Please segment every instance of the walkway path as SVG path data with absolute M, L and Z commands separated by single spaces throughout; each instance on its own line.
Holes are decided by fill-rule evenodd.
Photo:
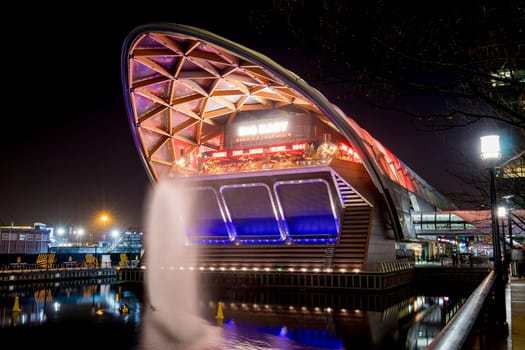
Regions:
M 510 301 L 510 311 L 509 326 L 508 349 L 517 350 L 525 350 L 525 278 L 516 278 L 512 277 L 509 284 L 510 288 L 510 298 L 506 298 Z

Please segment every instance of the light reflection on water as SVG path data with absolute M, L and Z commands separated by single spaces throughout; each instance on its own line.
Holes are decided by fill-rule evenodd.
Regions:
M 277 327 L 254 327 L 239 325 L 232 322 L 223 325 L 224 337 L 227 341 L 226 346 L 237 349 L 286 349 L 290 350 L 299 349 L 303 350 L 326 349 L 344 349 L 341 341 L 336 335 L 324 330 L 289 331 L 286 326 Z
M 4 341 L 15 340 L 23 349 L 25 343 L 33 345 L 35 341 L 45 344 L 52 343 L 54 349 L 73 349 L 71 341 L 86 347 L 115 344 L 118 349 L 151 350 L 155 349 L 214 350 L 232 349 L 255 350 L 322 350 L 360 349 L 364 348 L 409 350 L 426 348 L 433 338 L 444 326 L 444 322 L 465 298 L 444 296 L 433 297 L 400 293 L 400 296 L 382 296 L 372 295 L 359 297 L 348 293 L 339 296 L 307 295 L 299 292 L 294 300 L 284 293 L 239 293 L 225 293 L 200 302 L 201 319 L 203 323 L 203 333 L 190 344 L 184 343 L 170 337 L 169 331 L 163 333 L 156 328 L 148 317 L 154 317 L 154 312 L 144 305 L 141 287 L 108 283 L 91 284 L 87 283 L 83 285 L 49 285 L 34 287 L 15 287 L 0 289 L 0 336 Z M 219 302 L 225 319 L 216 319 Z M 17 297 L 21 312 L 13 312 Z M 184 322 L 185 318 L 174 318 L 174 323 Z M 122 310 L 122 304 L 128 305 L 127 313 Z M 180 323 L 166 327 L 181 327 Z

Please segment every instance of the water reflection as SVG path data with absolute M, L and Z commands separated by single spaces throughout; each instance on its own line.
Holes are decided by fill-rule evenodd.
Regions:
M 465 301 L 467 297 L 456 294 L 429 296 L 408 288 L 389 293 L 373 294 L 358 294 L 354 292 L 341 294 L 328 293 L 282 292 L 240 291 L 233 289 L 216 293 L 212 299 L 221 301 L 224 322 L 227 328 L 229 321 L 236 327 L 250 325 L 260 332 L 287 339 L 306 348 L 329 349 L 425 349 Z M 216 302 L 208 302 L 203 308 L 203 313 L 209 320 L 218 306 Z
M 99 280 L 91 281 L 72 281 L 68 283 L 26 285 L 12 286 L 0 285 L 0 339 L 6 342 L 10 341 L 19 348 L 27 348 L 38 346 L 62 349 L 99 347 L 103 344 L 115 344 L 120 349 L 132 349 L 137 345 L 140 328 L 142 307 L 140 289 L 130 288 Z M 128 305 L 128 312 L 123 313 L 121 307 L 124 304 Z M 20 311 L 14 311 L 16 303 L 20 307 Z
M 0 334 L 3 341 L 13 340 L 21 347 L 34 346 L 35 341 L 44 345 L 52 344 L 54 349 L 114 345 L 119 349 L 237 349 L 278 350 L 355 349 L 425 349 L 466 299 L 466 295 L 425 295 L 409 289 L 382 294 L 364 294 L 346 293 L 340 294 L 228 289 L 209 293 L 198 303 L 203 323 L 203 333 L 189 344 L 172 338 L 151 320 L 153 311 L 144 305 L 141 286 L 97 281 L 81 283 L 76 282 L 69 285 L 45 284 L 34 286 L 0 286 Z M 21 311 L 12 311 L 18 302 Z M 219 310 L 223 318 L 217 318 Z M 125 303 L 127 310 L 121 308 Z

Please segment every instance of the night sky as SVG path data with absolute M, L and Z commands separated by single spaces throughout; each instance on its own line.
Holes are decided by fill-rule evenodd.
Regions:
M 121 49 L 127 34 L 138 25 L 156 22 L 171 22 L 190 25 L 206 29 L 265 54 L 300 76 L 312 68 L 305 65 L 305 61 L 288 42 L 288 33 L 278 32 L 257 33 L 250 25 L 247 13 L 224 3 L 192 1 L 186 4 L 146 8 L 144 4 L 113 10 L 102 7 L 47 7 L 14 10 L 2 25 L 4 107 L 0 151 L 2 166 L 0 188 L 0 225 L 30 225 L 41 222 L 53 227 L 64 226 L 91 226 L 95 231 L 99 214 L 106 210 L 112 218 L 111 225 L 122 229 L 141 228 L 144 202 L 150 183 L 133 142 L 125 108 L 121 80 Z M 315 86 L 422 177 L 443 193 L 457 185 L 447 172 L 447 158 L 461 148 L 476 158 L 480 133 L 476 130 L 457 130 L 440 133 L 425 133 L 416 131 L 408 117 L 371 110 L 347 100 L 337 100 L 341 93 L 336 86 Z

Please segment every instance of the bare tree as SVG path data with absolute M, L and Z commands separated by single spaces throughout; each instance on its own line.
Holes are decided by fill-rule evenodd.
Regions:
M 369 1 L 325 0 L 275 0 L 271 1 L 257 1 L 250 21 L 262 33 L 290 33 L 294 48 L 310 60 L 311 66 L 300 75 L 312 84 L 336 85 L 343 93 L 337 98 L 358 99 L 375 108 L 402 113 L 412 118 L 417 130 L 433 132 L 468 126 L 482 121 L 512 138 L 512 149 L 507 149 L 502 163 L 525 150 L 525 4 L 520 0 L 442 1 L 438 2 L 373 0 Z M 459 154 L 452 174 L 471 190 L 458 193 L 443 193 L 459 206 L 466 209 L 482 209 L 488 202 L 488 172 L 483 162 L 474 163 L 473 154 Z M 501 176 L 497 179 L 500 196 L 510 193 L 519 207 L 525 207 L 523 196 L 524 177 Z
M 253 24 L 262 31 L 274 31 L 280 27 L 293 34 L 296 45 L 311 59 L 315 69 L 303 75 L 308 81 L 342 85 L 346 97 L 358 98 L 377 108 L 405 113 L 418 121 L 417 126 L 422 130 L 440 130 L 472 124 L 482 119 L 490 119 L 525 130 L 525 11 L 524 3 L 518 0 L 482 1 L 443 1 L 437 2 L 372 0 L 368 1 L 321 0 L 257 1 L 256 16 L 251 17 Z

